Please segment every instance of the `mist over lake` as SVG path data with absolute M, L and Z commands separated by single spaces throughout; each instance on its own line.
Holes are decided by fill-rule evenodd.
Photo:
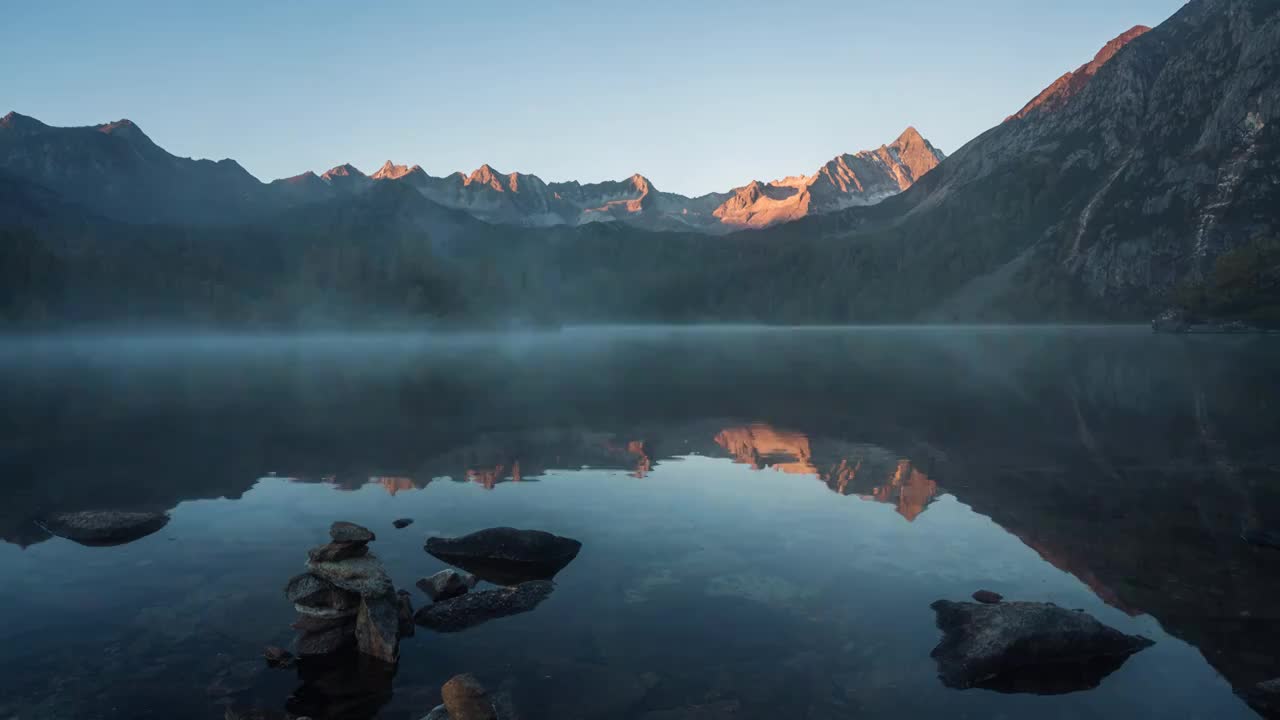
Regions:
M 419 717 L 449 677 L 463 670 L 480 673 L 534 718 L 1051 716 L 1251 717 L 1232 689 L 1273 673 L 1277 551 L 1246 542 L 1243 531 L 1277 523 L 1280 344 L 1274 337 L 1159 337 L 1142 328 L 580 328 L 522 334 L 48 337 L 4 342 L 0 572 L 13 579 L 1 592 L 0 715 L 28 718 L 221 717 L 227 706 L 288 707 L 320 717 Z M 356 522 L 377 532 L 373 547 L 396 583 L 427 603 L 411 584 L 446 566 L 422 551 L 423 539 L 506 525 L 544 530 L 581 541 L 578 557 L 556 576 L 554 593 L 533 610 L 450 635 L 420 630 L 402 641 L 399 670 L 268 670 L 259 659 L 264 645 L 290 645 L 293 608 L 279 590 L 335 519 Z M 1064 694 L 949 690 L 936 678 L 934 600 L 965 600 L 977 589 L 1086 611 L 1114 628 L 1156 641 L 1089 685 Z M 37 522 L 53 513 L 104 508 L 170 512 L 166 527 L 127 544 L 94 548 L 51 535 Z

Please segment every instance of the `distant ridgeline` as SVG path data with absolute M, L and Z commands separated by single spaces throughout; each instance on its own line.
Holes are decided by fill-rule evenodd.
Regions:
M 127 121 L 85 128 L 54 128 L 14 112 L 0 120 L 0 322 L 10 327 L 175 323 L 229 326 L 554 324 L 560 322 L 874 322 L 1143 321 L 1176 304 L 1196 315 L 1276 324 L 1280 198 L 1277 115 L 1280 102 L 1280 5 L 1271 0 L 1193 0 L 1156 29 L 1133 28 L 1106 45 L 1092 61 L 1061 77 L 1019 111 L 946 158 L 913 130 L 878 150 L 842 155 L 814 173 L 692 198 L 659 192 L 641 175 L 611 184 L 546 183 L 535 176 L 480 170 L 441 177 L 390 163 L 370 177 L 349 166 L 263 184 L 234 162 L 175 158 Z

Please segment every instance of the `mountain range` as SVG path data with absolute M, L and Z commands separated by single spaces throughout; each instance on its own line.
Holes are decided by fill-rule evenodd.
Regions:
M 401 183 L 415 189 L 424 199 L 490 223 L 535 227 L 617 221 L 652 230 L 690 230 L 713 233 L 768 226 L 809 215 L 875 203 L 906 189 L 946 157 L 913 128 L 879 149 L 839 155 L 811 175 L 789 177 L 767 183 L 755 181 L 729 191 L 692 197 L 657 190 L 649 179 L 637 173 L 622 181 L 594 183 L 546 182 L 533 174 L 500 172 L 486 164 L 468 174 L 456 172 L 440 177 L 430 175 L 418 165 L 396 165 L 389 160 L 370 176 L 350 164 L 338 165 L 319 175 L 311 171 L 268 183 L 260 182 L 233 160 L 195 160 L 172 155 L 154 143 L 137 125 L 128 119 L 85 127 L 54 127 L 12 111 L 0 120 L 0 170 L 57 192 L 108 217 L 130 222 L 233 223 L 265 217 L 288 208 L 319 203 L 366 191 L 376 183 Z
M 0 227 L 18 238 L 0 246 L 8 270 L 5 318 L 95 322 L 116 310 L 135 320 L 156 319 L 291 324 L 323 307 L 326 319 L 344 322 L 407 316 L 412 321 L 486 322 L 510 317 L 559 321 L 762 321 L 766 322 L 1145 321 L 1166 306 L 1212 299 L 1237 316 L 1280 313 L 1280 174 L 1275 117 L 1280 113 L 1280 4 L 1272 0 L 1192 0 L 1163 24 L 1124 31 L 1076 70 L 1066 73 L 1002 122 L 946 157 L 912 129 L 880 149 L 836 157 L 816 172 L 693 198 L 657 191 L 643 175 L 612 183 L 548 183 L 533 175 L 501 173 L 486 165 L 467 175 L 431 176 L 419 167 L 388 163 L 370 176 L 349 165 L 263 184 L 234 162 L 182 159 L 163 151 L 128 120 L 82 128 L 54 128 L 14 112 L 0 119 Z M 725 242 L 706 242 L 708 234 L 726 234 Z

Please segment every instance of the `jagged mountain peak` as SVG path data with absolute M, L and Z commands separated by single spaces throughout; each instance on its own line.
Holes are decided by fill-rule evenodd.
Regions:
M 320 181 L 320 178 L 313 171 L 309 170 L 300 174 L 286 178 L 282 178 L 272 182 L 291 185 L 302 185 Z
M 407 175 L 415 170 L 420 170 L 419 166 L 415 165 L 412 167 L 405 165 L 396 165 L 391 160 L 387 160 L 381 167 L 381 168 L 370 176 L 374 180 L 393 179 L 398 179 Z
M 347 178 L 352 177 L 363 178 L 367 176 L 349 163 L 345 163 L 334 167 L 322 174 L 321 178 L 332 181 L 335 178 Z
M 1151 28 L 1144 25 L 1137 25 L 1109 41 L 1097 52 L 1092 60 L 1073 71 L 1064 74 L 1043 90 L 1016 113 L 1006 118 L 1006 122 L 1017 119 L 1022 119 L 1037 111 L 1051 112 L 1060 109 L 1071 98 L 1079 94 L 1102 67 L 1109 62 L 1132 41 L 1146 34 Z
M 37 130 L 49 127 L 33 117 L 27 116 L 20 114 L 15 111 L 11 111 L 2 118 L 0 118 L 0 128 L 15 130 Z
M 97 125 L 94 129 L 103 134 L 123 139 L 131 143 L 136 147 L 159 148 L 141 129 L 137 124 L 128 119 L 121 119 L 116 121 Z

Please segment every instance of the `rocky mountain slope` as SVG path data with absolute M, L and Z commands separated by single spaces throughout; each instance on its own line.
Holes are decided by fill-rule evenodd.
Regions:
M 0 119 L 0 170 L 58 193 L 66 199 L 107 216 L 147 223 L 166 222 L 238 222 L 270 208 L 262 184 L 233 160 L 196 160 L 174 156 L 155 144 L 132 122 L 124 120 L 87 127 L 56 128 L 12 111 Z
M 819 236 L 842 247 L 845 271 L 857 281 L 847 302 L 861 314 L 878 318 L 952 320 L 1134 319 L 1149 316 L 1186 284 L 1203 280 L 1223 253 L 1280 232 L 1280 178 L 1276 118 L 1280 110 L 1280 4 L 1272 0 L 1194 0 L 1150 33 L 1136 27 L 1110 44 L 1093 63 L 1057 83 L 1013 117 L 967 144 L 906 192 L 879 205 L 778 229 L 789 237 Z

